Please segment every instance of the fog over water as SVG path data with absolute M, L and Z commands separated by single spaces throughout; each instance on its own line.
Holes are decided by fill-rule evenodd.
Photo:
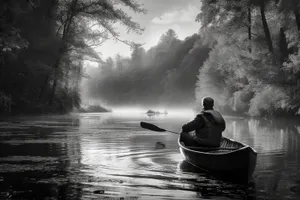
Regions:
M 125 107 L 117 107 L 113 109 L 113 113 L 120 114 L 128 115 L 128 113 L 133 114 L 144 114 L 149 110 L 151 110 L 159 112 L 162 114 L 164 114 L 164 112 L 168 112 L 165 114 L 173 115 L 171 116 L 192 117 L 194 114 L 195 116 L 196 111 L 193 110 L 188 108 L 174 109 L 174 108 L 169 109 L 156 107 L 150 107 L 150 109 L 144 108 Z

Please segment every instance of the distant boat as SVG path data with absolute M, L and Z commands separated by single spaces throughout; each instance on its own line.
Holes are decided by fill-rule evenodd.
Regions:
M 149 110 L 145 113 L 148 114 L 156 114 L 156 112 L 152 110 Z
M 167 111 L 163 112 L 164 113 L 157 111 L 149 110 L 145 113 L 148 115 L 155 115 L 166 114 L 164 115 L 168 114 Z

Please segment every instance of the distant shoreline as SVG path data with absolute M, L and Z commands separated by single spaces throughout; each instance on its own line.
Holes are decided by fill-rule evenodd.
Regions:
M 112 112 L 112 110 L 107 108 L 105 108 L 99 105 L 87 105 L 89 106 L 78 108 L 80 109 L 75 110 L 75 112 L 82 113 L 96 112 L 103 113 Z

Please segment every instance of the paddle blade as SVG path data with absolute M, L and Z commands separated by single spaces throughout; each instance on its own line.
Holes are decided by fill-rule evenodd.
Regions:
M 140 125 L 141 127 L 149 130 L 160 132 L 164 132 L 167 130 L 158 127 L 152 124 L 144 122 L 141 122 Z

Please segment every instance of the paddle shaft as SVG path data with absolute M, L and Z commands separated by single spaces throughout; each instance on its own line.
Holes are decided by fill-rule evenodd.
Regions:
M 155 125 L 145 122 L 141 122 L 140 125 L 141 127 L 152 131 L 161 132 L 168 132 L 173 133 L 179 135 L 180 133 L 164 129 L 161 128 Z
M 165 131 L 168 132 L 173 133 L 179 135 L 180 133 L 168 130 Z

